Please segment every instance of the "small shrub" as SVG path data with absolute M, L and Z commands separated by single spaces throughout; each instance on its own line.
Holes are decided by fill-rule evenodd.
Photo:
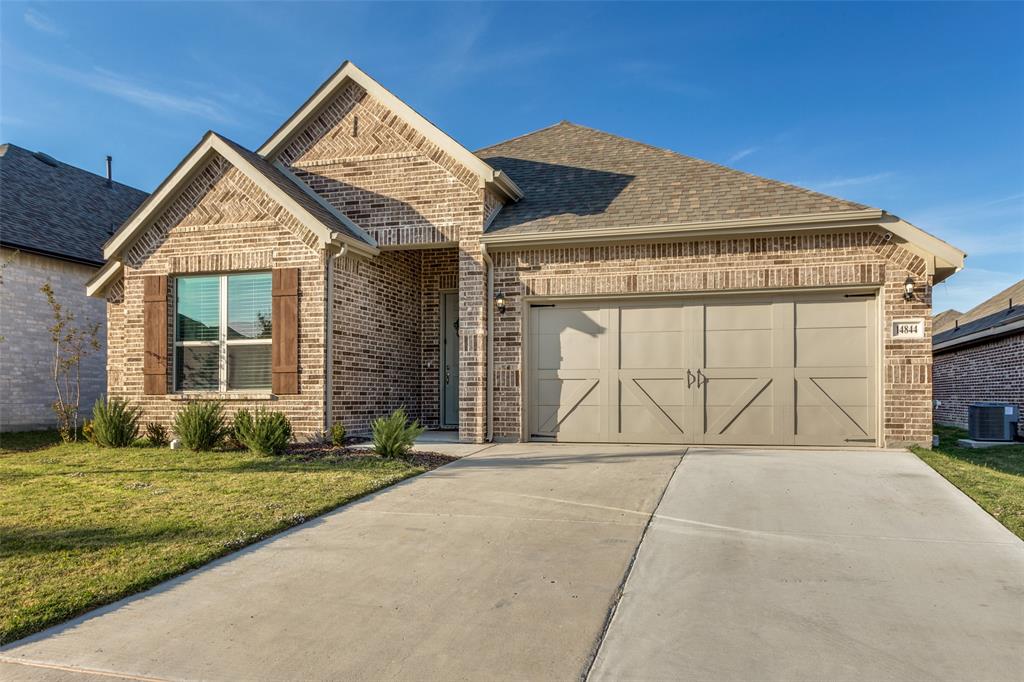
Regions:
M 188 403 L 176 414 L 173 425 L 173 430 L 184 446 L 194 451 L 206 451 L 211 450 L 223 441 L 228 432 L 223 411 L 223 405 L 218 401 L 193 401 Z
M 95 443 L 101 446 L 118 448 L 131 446 L 138 436 L 141 408 L 119 398 L 106 399 L 102 397 L 95 402 L 93 409 L 92 430 Z
M 149 422 L 146 426 L 146 437 L 150 445 L 157 447 L 166 447 L 169 441 L 169 436 L 167 428 L 162 424 L 155 422 Z
M 252 413 L 246 409 L 241 409 L 235 413 L 233 420 L 233 424 L 227 437 L 228 445 L 233 449 L 241 449 L 246 447 L 243 434 L 251 433 L 253 423 L 252 418 Z
M 330 438 L 332 443 L 336 446 L 343 446 L 347 432 L 347 431 L 343 424 L 339 423 L 333 423 L 330 428 Z
M 268 411 L 260 407 L 251 415 L 248 410 L 241 410 L 236 414 L 234 422 L 234 435 L 240 443 L 254 453 L 265 455 L 274 455 L 283 453 L 291 439 L 292 432 L 290 422 L 282 412 Z
M 426 430 L 416 421 L 410 423 L 404 409 L 400 408 L 388 416 L 375 419 L 372 423 L 372 442 L 374 451 L 382 457 L 402 457 L 411 449 L 414 440 Z
M 88 442 L 92 444 L 97 444 L 94 432 L 92 420 L 85 419 L 82 426 L 81 433 L 83 437 Z

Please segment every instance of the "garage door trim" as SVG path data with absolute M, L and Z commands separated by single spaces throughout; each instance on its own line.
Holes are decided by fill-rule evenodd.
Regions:
M 531 421 L 530 417 L 533 377 L 532 373 L 531 322 L 534 307 L 565 305 L 621 304 L 636 305 L 673 301 L 691 301 L 719 302 L 723 299 L 766 299 L 776 296 L 787 296 L 796 301 L 803 297 L 818 294 L 842 295 L 848 297 L 873 297 L 874 303 L 869 313 L 873 319 L 873 339 L 868 339 L 868 349 L 872 356 L 874 408 L 871 416 L 874 424 L 874 439 L 852 442 L 844 446 L 809 446 L 814 447 L 880 447 L 884 441 L 884 423 L 885 395 L 883 378 L 884 374 L 884 322 L 883 289 L 880 285 L 870 286 L 755 289 L 634 294 L 544 295 L 526 295 L 522 297 L 521 334 L 522 339 L 520 397 L 520 436 L 523 441 L 549 440 L 531 435 Z M 802 446 L 798 439 L 796 446 Z

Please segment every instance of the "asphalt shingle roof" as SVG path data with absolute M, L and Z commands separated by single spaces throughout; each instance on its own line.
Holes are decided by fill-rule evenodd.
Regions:
M 524 199 L 505 206 L 489 227 L 489 232 L 516 233 L 692 223 L 751 218 L 763 218 L 864 210 L 870 207 L 773 180 L 763 178 L 565 121 L 556 125 L 476 151 L 477 156 L 508 175 L 523 189 Z
M 948 323 L 944 331 L 937 332 L 933 330 L 933 346 L 949 342 L 981 332 L 991 330 L 994 335 L 1000 333 L 999 328 L 1016 321 L 1024 320 L 1024 280 L 1021 280 Z
M 109 188 L 104 177 L 32 152 L 12 144 L 0 145 L 0 241 L 4 246 L 82 262 L 100 264 L 104 262 L 102 247 L 111 235 L 147 196 L 145 192 L 115 181 Z

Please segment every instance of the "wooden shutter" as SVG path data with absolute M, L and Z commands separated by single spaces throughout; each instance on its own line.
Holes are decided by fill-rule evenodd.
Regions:
M 167 275 L 149 275 L 144 277 L 144 395 L 163 395 L 167 393 L 167 320 L 168 316 L 167 299 Z
M 299 268 L 277 268 L 272 271 L 272 390 L 276 395 L 299 394 L 298 369 L 298 290 Z

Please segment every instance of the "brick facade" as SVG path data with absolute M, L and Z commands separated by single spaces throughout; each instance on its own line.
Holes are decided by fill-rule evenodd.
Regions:
M 606 296 L 723 291 L 783 290 L 815 287 L 878 286 L 883 294 L 883 437 L 886 444 L 930 443 L 931 356 L 929 328 L 924 339 L 892 341 L 891 320 L 907 317 L 930 318 L 930 286 L 921 260 L 872 231 L 803 236 L 682 241 L 670 243 L 599 246 L 495 252 L 495 288 L 506 294 L 507 312 L 495 318 L 494 421 L 495 437 L 516 440 L 521 437 L 523 340 L 523 296 Z M 904 301 L 903 283 L 909 274 L 921 283 L 915 299 Z
M 110 395 L 129 399 L 143 407 L 143 422 L 153 421 L 169 424 L 187 397 L 222 399 L 229 414 L 242 407 L 251 408 L 261 406 L 286 412 L 297 433 L 308 433 L 324 429 L 324 319 L 325 273 L 324 254 L 313 247 L 314 239 L 302 225 L 283 210 L 239 171 L 219 157 L 206 165 L 182 193 L 128 249 L 124 258 L 125 271 L 122 282 L 108 290 L 108 383 Z M 271 396 L 269 392 L 143 395 L 143 277 L 154 274 L 168 274 L 168 350 L 173 353 L 174 275 L 270 270 L 277 267 L 297 267 L 300 271 L 299 294 L 299 395 Z M 173 387 L 173 362 L 168 362 L 168 387 Z
M 84 285 L 96 272 L 96 267 L 3 248 L 0 252 L 0 263 L 8 264 L 3 269 L 3 283 L 0 287 L 0 373 L 0 431 L 12 431 L 55 427 L 56 418 L 51 406 L 56 396 L 51 376 L 52 350 L 51 335 L 48 329 L 52 322 L 45 296 L 39 289 L 47 282 L 51 283 L 57 299 L 66 309 L 74 311 L 80 327 L 96 322 L 101 324 L 99 339 L 103 345 L 83 360 L 80 368 L 82 380 L 80 406 L 83 415 L 88 415 L 96 399 L 106 391 L 105 360 L 106 321 L 103 301 L 85 296 Z
M 934 413 L 936 422 L 967 429 L 967 406 L 972 402 L 990 401 L 1007 402 L 1017 404 L 1020 411 L 1024 414 L 1024 334 L 1017 334 L 936 353 L 934 357 L 934 397 L 937 402 Z M 1024 435 L 1024 419 L 1018 423 L 1019 434 Z
M 127 250 L 124 281 L 110 290 L 110 391 L 142 403 L 148 419 L 167 421 L 180 402 L 180 396 L 141 396 L 141 288 L 143 275 L 266 269 L 288 265 L 301 268 L 300 395 L 231 397 L 230 406 L 264 404 L 286 411 L 299 433 L 316 431 L 337 420 L 354 433 L 367 432 L 371 420 L 400 406 L 431 428 L 439 423 L 439 291 L 459 290 L 460 438 L 480 442 L 487 435 L 487 323 L 492 310 L 481 243 L 484 226 L 502 204 L 472 173 L 354 83 L 348 83 L 275 157 L 324 199 L 374 237 L 384 250 L 377 257 L 330 257 L 301 227 L 226 162 L 214 163 L 197 176 L 189 190 Z M 495 289 L 505 293 L 509 309 L 494 319 L 494 432 L 498 438 L 517 439 L 521 436 L 522 300 L 524 296 L 618 296 L 709 291 L 756 291 L 848 286 L 879 288 L 883 304 L 882 433 L 886 445 L 931 442 L 930 280 L 922 260 L 874 231 L 865 229 L 812 235 L 701 239 L 673 242 L 493 251 Z M 925 339 L 895 341 L 890 337 L 891 321 L 905 316 L 926 319 Z M 920 284 L 914 300 L 904 301 L 902 284 L 909 274 Z

